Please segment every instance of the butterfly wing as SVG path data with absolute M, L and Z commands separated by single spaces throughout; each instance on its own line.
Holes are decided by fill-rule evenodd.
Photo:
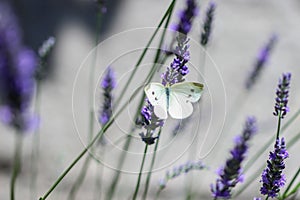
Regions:
M 147 85 L 146 86 L 144 89 L 145 92 L 147 97 L 150 102 L 154 107 L 154 113 L 157 117 L 161 119 L 165 119 L 168 117 L 167 112 L 167 101 L 166 90 L 164 86 L 162 84 L 158 83 L 151 83 Z
M 196 102 L 200 99 L 203 89 L 203 85 L 199 83 L 193 82 L 182 82 L 184 83 L 179 83 L 175 84 L 170 87 L 170 92 L 169 107 L 168 109 L 169 113 L 173 118 L 178 119 L 182 119 L 187 117 L 191 115 L 193 111 L 193 107 L 191 103 Z

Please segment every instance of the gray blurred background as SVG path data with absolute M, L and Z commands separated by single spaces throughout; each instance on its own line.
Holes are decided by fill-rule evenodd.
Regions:
M 277 81 L 283 72 L 292 72 L 292 83 L 289 102 L 290 112 L 283 121 L 284 124 L 299 108 L 300 91 L 299 44 L 300 26 L 300 0 L 285 1 L 257 0 L 216 1 L 217 7 L 211 41 L 207 49 L 210 58 L 206 57 L 206 74 L 202 74 L 201 81 L 205 83 L 207 88 L 203 95 L 203 104 L 200 125 L 197 119 L 175 138 L 171 137 L 172 127 L 178 122 L 170 119 L 162 136 L 161 148 L 157 158 L 148 199 L 153 199 L 158 187 L 158 181 L 164 175 L 166 170 L 189 160 L 203 159 L 203 162 L 210 166 L 210 171 L 195 171 L 169 182 L 166 189 L 160 194 L 160 199 L 183 199 L 189 181 L 193 182 L 192 190 L 197 195 L 195 199 L 211 199 L 209 185 L 215 181 L 215 170 L 224 163 L 233 144 L 233 137 L 242 131 L 244 120 L 247 115 L 255 115 L 258 120 L 259 131 L 251 143 L 250 156 L 276 132 L 277 118 L 272 115 Z M 16 0 L 12 2 L 24 31 L 24 42 L 36 50 L 43 41 L 52 35 L 56 37 L 57 44 L 51 56 L 49 71 L 50 77 L 42 84 L 40 137 L 41 143 L 37 192 L 35 199 L 44 194 L 62 172 L 86 145 L 88 117 L 88 70 L 93 54 L 88 54 L 95 48 L 96 10 L 94 2 L 69 0 L 59 1 Z M 103 18 L 100 37 L 103 42 L 98 49 L 95 79 L 95 112 L 101 107 L 101 91 L 96 88 L 108 63 L 112 63 L 118 80 L 118 86 L 115 92 L 116 97 L 137 60 L 143 46 L 147 41 L 171 1 L 151 0 L 108 0 L 107 11 Z M 111 182 L 122 143 L 113 143 L 119 137 L 128 133 L 135 105 L 133 101 L 107 133 L 108 144 L 105 156 L 102 155 L 103 148 L 99 147 L 96 156 L 105 166 L 93 161 L 89 170 L 86 179 L 78 194 L 78 199 L 94 199 L 95 190 L 103 191 L 99 199 L 104 199 L 104 192 Z M 115 199 L 128 199 L 133 192 L 144 146 L 136 131 L 134 141 L 129 153 L 129 157 L 124 167 Z M 0 124 L 0 200 L 9 199 L 9 184 L 14 146 L 14 132 Z M 278 34 L 278 42 L 264 71 L 250 94 L 246 94 L 244 90 L 245 81 L 254 64 L 259 50 L 273 33 Z M 24 137 L 23 161 L 22 172 L 17 184 L 17 199 L 30 199 L 29 181 L 30 177 L 30 158 L 33 135 L 29 134 Z M 208 1 L 200 1 L 201 13 L 195 20 L 191 36 L 191 65 L 196 67 L 202 63 L 203 52 L 197 43 L 200 38 L 200 26 Z M 48 199 L 66 199 L 69 191 L 81 168 L 82 160 L 67 176 Z M 299 141 L 289 151 L 290 157 L 287 161 L 286 175 L 289 180 L 299 166 Z M 140 84 L 154 53 L 150 51 L 134 83 L 126 94 L 123 103 L 127 101 L 132 93 Z M 239 199 L 251 199 L 259 194 L 259 177 L 256 182 L 248 187 Z M 287 141 L 299 132 L 299 119 L 285 132 Z M 270 148 L 257 161 L 253 168 L 246 175 L 246 180 L 259 165 L 266 162 Z M 184 7 L 185 0 L 178 0 L 171 23 L 178 22 L 177 12 Z M 99 190 L 95 185 L 95 176 L 103 171 L 102 184 Z M 191 75 L 189 80 L 196 80 L 197 75 Z M 158 82 L 160 71 L 155 78 Z M 219 136 L 219 142 L 213 146 Z M 141 192 L 145 180 L 143 178 Z

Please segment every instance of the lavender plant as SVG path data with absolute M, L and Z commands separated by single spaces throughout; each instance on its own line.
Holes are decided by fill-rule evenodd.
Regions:
M 207 168 L 203 163 L 202 161 L 189 161 L 183 164 L 178 166 L 179 167 L 175 167 L 171 170 L 168 170 L 166 173 L 164 178 L 160 179 L 159 184 L 159 191 L 164 189 L 166 186 L 168 181 L 169 181 L 183 174 L 186 174 L 193 170 L 201 170 Z
M 0 21 L 0 51 L 1 56 L 0 75 L 1 116 L 2 121 L 14 128 L 19 132 L 25 131 L 32 127 L 36 121 L 33 115 L 29 111 L 30 106 L 35 84 L 34 79 L 34 75 L 36 67 L 36 57 L 33 51 L 23 45 L 20 31 L 16 19 L 8 5 L 1 4 L 0 7 L 2 15 Z
M 285 142 L 284 138 L 279 139 L 280 129 L 281 123 L 281 119 L 283 119 L 289 110 L 288 105 L 287 107 L 290 86 L 291 74 L 289 73 L 282 74 L 282 79 L 279 79 L 278 87 L 276 93 L 275 111 L 272 113 L 276 116 L 278 116 L 278 126 L 276 136 L 276 140 L 274 146 L 274 151 L 270 152 L 269 159 L 267 162 L 267 166 L 262 173 L 262 177 L 261 182 L 262 182 L 262 186 L 260 190 L 262 195 L 266 195 L 266 199 L 271 198 L 277 197 L 281 187 L 285 185 L 286 180 L 283 174 L 283 170 L 285 166 L 284 160 L 289 156 L 285 146 Z
M 246 83 L 245 85 L 247 90 L 250 90 L 253 86 L 260 75 L 265 65 L 266 65 L 273 50 L 275 45 L 276 45 L 278 39 L 276 34 L 273 34 L 268 41 L 261 49 L 259 53 L 255 62 L 254 68 L 253 68 L 251 73 L 250 73 L 248 78 L 246 79 Z
M 34 75 L 36 82 L 36 86 L 34 98 L 34 111 L 37 116 L 40 117 L 40 110 L 41 104 L 40 100 L 41 92 L 41 84 L 44 79 L 49 76 L 49 70 L 46 70 L 50 67 L 48 62 L 51 54 L 55 45 L 56 39 L 52 36 L 46 40 L 44 41 L 38 50 L 38 64 Z M 31 162 L 31 180 L 30 184 L 31 192 L 31 199 L 34 199 L 36 194 L 36 189 L 38 173 L 39 172 L 38 165 L 39 160 L 40 144 L 40 127 L 35 128 L 34 136 L 32 145 Z
M 216 3 L 213 1 L 211 1 L 208 6 L 205 17 L 203 25 L 203 29 L 201 35 L 201 45 L 203 45 L 205 47 L 208 43 L 210 39 L 212 29 L 212 25 L 214 20 L 214 16 L 216 7 Z
M 30 112 L 31 99 L 35 88 L 35 78 L 39 81 L 42 77 L 41 68 L 36 68 L 36 59 L 34 53 L 23 45 L 18 26 L 13 16 L 8 20 L 10 11 L 6 6 L 3 10 L 0 3 L 0 75 L 1 117 L 4 122 L 15 129 L 18 133 L 22 133 L 29 129 L 36 121 Z M 90 110 L 88 136 L 88 144 L 70 164 L 49 189 L 39 200 L 46 200 L 58 185 L 86 154 L 89 150 L 93 151 L 93 147 L 96 142 L 102 140 L 105 133 L 115 120 L 125 109 L 127 104 L 119 105 L 133 80 L 138 69 L 142 63 L 145 55 L 160 27 L 168 27 L 176 0 L 173 0 L 138 60 L 130 77 L 116 100 L 112 95 L 112 91 L 115 87 L 115 79 L 112 68 L 108 68 L 107 72 L 101 86 L 103 90 L 104 102 L 98 114 L 98 120 L 102 126 L 95 136 L 93 120 L 94 112 L 91 108 L 93 78 L 95 65 L 91 65 L 89 84 L 90 96 Z M 279 192 L 286 182 L 283 170 L 285 166 L 285 159 L 289 156 L 287 151 L 288 145 L 283 137 L 279 137 L 282 132 L 281 122 L 289 111 L 288 102 L 291 74 L 282 74 L 276 94 L 274 115 L 278 118 L 278 125 L 274 149 L 270 153 L 267 165 L 262 174 L 261 180 L 262 184 L 260 191 L 267 198 L 278 198 L 282 200 L 289 198 L 291 194 L 299 189 L 299 183 L 291 192 L 289 189 L 299 174 L 298 170 L 286 191 L 280 197 Z M 238 183 L 242 181 L 244 171 L 242 167 L 249 147 L 249 142 L 256 131 L 256 119 L 250 116 L 246 121 L 243 133 L 235 139 L 235 146 L 230 152 L 230 157 L 219 171 L 216 183 L 211 185 L 212 199 L 233 199 L 232 192 Z M 186 8 L 180 12 L 180 20 L 173 28 L 179 32 L 175 41 L 177 46 L 172 52 L 174 58 L 161 77 L 163 85 L 167 87 L 177 83 L 184 82 L 186 76 L 189 72 L 188 63 L 190 59 L 189 40 L 187 36 L 192 27 L 192 23 L 198 12 L 197 0 L 186 0 Z M 144 93 L 138 103 L 135 119 L 139 114 L 140 118 L 139 122 L 143 129 L 139 130 L 141 139 L 145 144 L 139 175 L 132 199 L 137 199 L 142 176 L 142 171 L 145 165 L 148 146 L 155 144 L 154 150 L 146 180 L 142 199 L 146 199 L 150 185 L 150 181 L 161 133 L 165 123 L 154 114 L 154 109 L 149 100 L 145 99 Z M 261 51 L 254 68 L 246 82 L 246 86 L 249 91 L 259 76 L 265 64 L 276 41 L 276 37 L 272 37 L 269 42 Z M 129 148 L 132 135 L 137 133 L 137 127 L 133 123 L 124 145 L 123 152 L 117 162 L 118 170 L 113 176 L 105 199 L 112 199 L 119 181 L 120 173 L 126 157 L 126 152 Z M 200 170 L 206 168 L 201 162 L 188 162 L 167 172 L 166 176 L 161 180 L 158 193 L 166 187 L 168 181 L 194 170 Z M 210 2 L 206 12 L 206 16 L 204 20 L 200 43 L 204 48 L 209 43 L 216 5 L 214 2 Z M 18 140 L 16 144 L 15 164 L 11 184 L 11 199 L 14 199 L 14 189 L 15 181 L 20 170 L 21 140 Z M 89 165 L 90 157 L 87 157 L 70 193 L 70 199 L 74 199 L 83 181 Z M 45 63 L 55 41 L 50 38 L 39 51 L 40 61 L 40 67 Z M 164 41 L 165 31 L 160 38 L 159 48 L 153 62 L 157 63 L 163 53 L 160 49 Z M 154 64 L 143 84 L 147 84 L 151 81 L 158 67 Z M 101 12 L 106 12 L 106 1 L 96 0 Z M 118 109 L 114 114 L 112 111 L 112 101 Z M 293 145 L 299 139 L 300 133 L 294 137 Z M 136 90 L 132 95 L 132 99 L 136 97 L 140 90 Z M 23 134 L 16 134 L 19 139 Z M 255 196 L 254 200 L 262 199 Z M 196 151 L 191 151 L 193 157 Z M 187 187 L 193 184 L 190 182 Z
M 36 66 L 36 56 L 32 50 L 24 46 L 22 42 L 21 31 L 17 22 L 17 20 L 10 7 L 2 2 L 0 5 L 0 11 L 1 15 L 0 20 L 0 91 L 1 103 L 0 101 L 1 109 L 1 120 L 6 124 L 15 129 L 16 133 L 16 138 L 14 160 L 14 164 L 11 178 L 10 191 L 10 196 L 11 200 L 15 200 L 15 184 L 21 168 L 22 134 L 29 129 L 33 128 L 36 122 L 36 118 L 29 111 L 30 106 L 35 84 L 34 77 Z
M 104 126 L 110 119 L 112 115 L 112 108 L 113 98 L 112 91 L 116 86 L 115 75 L 113 69 L 110 67 L 108 67 L 106 74 L 101 84 L 101 87 L 103 90 L 104 103 L 99 115 L 99 121 L 102 126 Z
M 263 171 L 262 176 L 261 183 L 262 181 L 262 186 L 260 190 L 261 194 L 267 196 L 266 200 L 270 197 L 272 198 L 277 197 L 280 190 L 280 188 L 284 186 L 286 181 L 285 177 L 283 173 L 283 169 L 285 168 L 285 164 L 284 161 L 289 155 L 286 149 L 285 142 L 284 138 L 281 138 L 281 140 L 277 139 L 276 140 L 274 147 L 274 151 L 270 152 L 269 159 L 267 162 L 267 166 L 265 170 Z
M 235 144 L 234 148 L 230 152 L 231 156 L 226 162 L 225 166 L 220 168 L 218 173 L 219 177 L 216 181 L 216 183 L 211 185 L 212 196 L 213 196 L 215 200 L 219 198 L 230 199 L 232 195 L 231 190 L 238 184 L 236 183 L 242 182 L 243 178 L 242 172 L 242 168 L 241 168 L 243 160 L 244 160 L 249 147 L 249 141 L 257 131 L 256 123 L 256 119 L 253 117 L 248 117 L 245 123 L 245 126 L 242 135 L 235 138 Z

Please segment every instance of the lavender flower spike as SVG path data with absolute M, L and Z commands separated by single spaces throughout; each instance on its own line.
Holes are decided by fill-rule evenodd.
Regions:
M 36 125 L 36 119 L 29 112 L 29 108 L 30 106 L 35 84 L 34 75 L 36 68 L 36 57 L 33 51 L 27 48 L 23 45 L 20 31 L 16 19 L 8 5 L 1 3 L 0 8 L 1 17 L 0 18 L 0 93 L 1 101 L 0 116 L 3 122 L 20 131 L 24 131 L 31 128 Z
M 247 87 L 245 88 L 249 90 L 252 88 L 260 74 L 261 74 L 261 72 L 267 62 L 274 47 L 277 41 L 277 35 L 273 34 L 265 46 L 263 46 L 259 53 L 253 69 L 248 78 L 245 85 Z
M 227 199 L 231 198 L 231 189 L 236 186 L 237 183 L 242 181 L 243 179 L 241 167 L 241 164 L 245 157 L 245 155 L 248 149 L 248 143 L 257 130 L 255 117 L 248 117 L 245 123 L 245 126 L 242 135 L 237 137 L 235 140 L 235 146 L 230 152 L 231 156 L 226 162 L 225 166 L 220 169 L 218 173 L 220 177 L 216 180 L 216 184 L 211 186 L 212 196 L 216 199 L 220 198 Z
M 167 172 L 164 178 L 159 180 L 159 186 L 160 190 L 164 189 L 165 188 L 168 181 L 177 177 L 181 175 L 182 174 L 186 174 L 190 171 L 195 170 L 201 170 L 207 167 L 201 162 L 203 161 L 197 161 L 195 162 L 189 161 L 177 167 L 174 167 L 173 170 Z
M 187 35 L 190 31 L 192 27 L 192 21 L 194 17 L 198 14 L 199 9 L 195 0 L 187 0 L 186 3 L 187 6 L 186 9 L 180 12 L 180 20 L 178 24 L 174 26 L 174 30 L 179 32 L 183 34 L 183 35 Z
M 290 86 L 291 74 L 289 73 L 284 73 L 286 74 L 282 74 L 282 78 L 279 81 L 278 88 L 276 92 L 276 96 L 278 96 L 274 99 L 276 100 L 275 107 L 275 111 L 272 113 L 276 116 L 278 116 L 281 117 L 283 119 L 288 111 L 289 111 L 289 109 L 287 105 L 288 101 L 289 91 Z
M 99 121 L 103 126 L 109 121 L 112 115 L 112 103 L 113 99 L 112 95 L 112 91 L 115 87 L 116 85 L 114 72 L 112 68 L 108 66 L 106 74 L 101 84 L 101 88 L 102 88 L 104 92 L 103 91 L 104 101 L 103 106 L 101 112 L 100 111 Z
M 159 119 L 154 113 L 153 107 L 147 98 L 145 101 L 145 105 L 142 109 L 141 111 L 141 115 L 142 119 L 140 121 L 142 125 L 146 130 L 147 133 L 146 134 L 142 133 L 138 134 L 141 136 L 142 142 L 143 140 L 146 144 L 150 145 L 155 143 L 155 141 L 158 137 L 154 135 L 156 129 L 163 126 L 164 124 L 164 120 Z
M 286 181 L 285 177 L 282 173 L 285 166 L 284 160 L 289 157 L 287 150 L 286 151 L 285 141 L 283 137 L 281 140 L 277 139 L 274 146 L 274 151 L 270 152 L 269 159 L 267 162 L 267 166 L 265 170 L 263 171 L 262 176 L 261 183 L 262 181 L 262 186 L 260 190 L 262 195 L 267 195 L 267 197 L 277 197 L 280 190 L 281 189 L 279 188 L 284 186 Z
M 175 54 L 176 56 L 173 60 L 173 61 L 167 69 L 165 73 L 162 74 L 162 84 L 164 85 L 168 84 L 171 85 L 180 82 L 182 82 L 186 79 L 184 78 L 189 72 L 189 70 L 187 64 L 190 59 L 189 47 L 188 43 L 189 41 L 188 37 L 187 39 L 186 37 L 184 41 L 179 35 L 177 38 L 177 45 L 175 50 Z
M 206 12 L 206 17 L 204 21 L 203 28 L 201 35 L 201 44 L 204 46 L 206 46 L 209 41 L 211 33 L 213 20 L 214 20 L 214 15 L 216 7 L 216 3 L 213 1 L 212 0 L 209 4 L 209 5 Z

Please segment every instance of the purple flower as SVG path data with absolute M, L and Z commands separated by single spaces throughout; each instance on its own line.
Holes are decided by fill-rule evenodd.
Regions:
M 154 144 L 156 139 L 158 138 L 158 136 L 154 136 L 155 134 L 156 129 L 163 126 L 164 124 L 164 120 L 159 119 L 154 113 L 153 107 L 147 98 L 146 100 L 145 98 L 145 104 L 141 111 L 141 119 L 136 121 L 138 124 L 142 124 L 142 125 L 146 130 L 146 134 L 142 133 L 138 134 L 141 136 L 142 141 L 149 145 Z
M 174 52 L 176 56 L 173 60 L 173 61 L 167 69 L 165 73 L 162 74 L 162 84 L 165 85 L 169 84 L 170 85 L 174 84 L 178 82 L 182 82 L 186 79 L 183 78 L 189 73 L 189 70 L 187 64 L 190 59 L 189 47 L 188 43 L 190 39 L 186 38 L 183 41 L 181 36 L 177 36 L 177 45 Z
M 274 146 L 274 151 L 270 152 L 269 159 L 267 162 L 267 166 L 264 170 L 261 177 L 262 186 L 260 190 L 262 195 L 266 195 L 269 197 L 277 197 L 280 190 L 280 188 L 284 186 L 286 181 L 285 177 L 282 173 L 285 166 L 284 160 L 289 156 L 287 151 L 286 149 L 285 142 L 284 138 L 280 139 L 277 139 Z
M 201 44 L 204 46 L 206 46 L 209 41 L 210 35 L 211 35 L 212 25 L 214 19 L 214 15 L 216 7 L 216 3 L 213 1 L 212 0 L 209 4 L 208 9 L 207 7 L 206 15 L 203 26 L 203 30 L 201 34 Z
M 34 88 L 35 83 L 34 79 L 34 75 L 36 68 L 36 57 L 33 51 L 27 48 L 23 45 L 19 28 L 15 18 L 9 6 L 1 3 L 0 6 L 0 11 L 1 15 L 0 22 L 0 86 L 1 106 L 1 110 L 0 112 L 3 122 L 21 131 L 24 131 L 31 127 L 36 120 L 33 116 L 29 114 L 29 109 Z
M 246 81 L 246 89 L 250 90 L 255 83 L 261 72 L 263 68 L 267 62 L 274 47 L 277 41 L 277 35 L 272 35 L 270 39 L 268 40 L 267 44 L 262 47 L 259 53 L 254 66 L 253 70 Z
M 217 172 L 220 177 L 216 180 L 216 184 L 211 186 L 212 195 L 215 199 L 220 198 L 229 199 L 231 196 L 231 189 L 236 186 L 237 183 L 243 181 L 243 177 L 241 168 L 241 164 L 245 157 L 245 155 L 248 149 L 248 143 L 257 130 L 255 117 L 248 117 L 246 121 L 244 129 L 242 135 L 235 138 L 235 146 L 230 152 L 231 156 L 226 162 L 225 166 L 220 168 L 221 169 Z
M 275 111 L 272 113 L 276 116 L 278 116 L 282 118 L 283 119 L 288 111 L 289 111 L 289 107 L 287 106 L 289 93 L 290 83 L 291 78 L 291 74 L 289 73 L 286 73 L 282 74 L 282 79 L 279 79 L 278 87 L 276 92 L 275 105 Z
M 173 29 L 183 34 L 183 35 L 187 35 L 190 31 L 192 27 L 192 21 L 194 17 L 198 14 L 199 9 L 197 4 L 195 0 L 187 0 L 186 2 L 186 6 L 185 10 L 181 11 L 179 15 L 180 19 L 179 23 L 174 26 Z
M 110 67 L 108 67 L 104 78 L 101 83 L 101 87 L 103 90 L 104 101 L 102 109 L 100 113 L 99 120 L 100 124 L 104 126 L 110 119 L 112 115 L 112 103 L 113 99 L 112 95 L 112 91 L 115 87 L 116 85 L 114 72 L 112 68 Z

